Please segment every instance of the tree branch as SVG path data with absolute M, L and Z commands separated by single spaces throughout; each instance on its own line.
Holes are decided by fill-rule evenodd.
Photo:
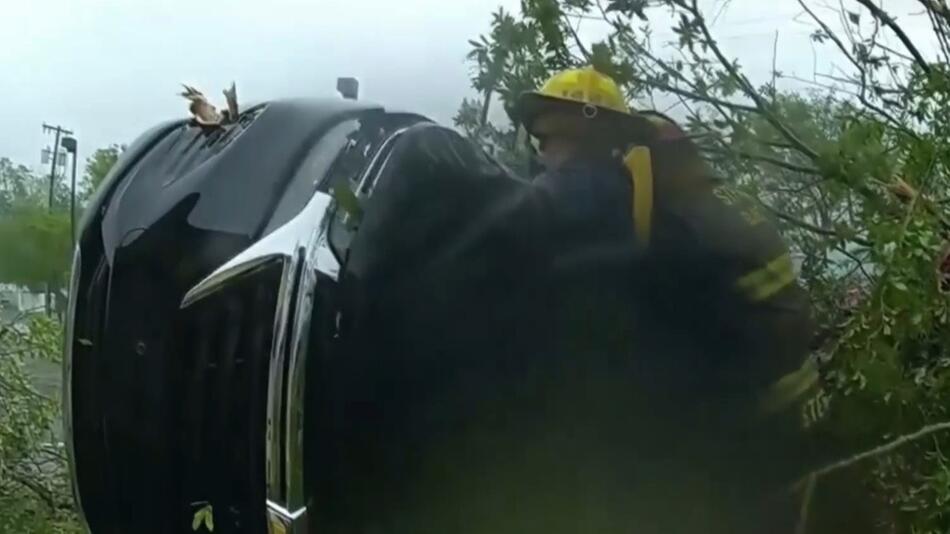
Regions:
M 798 522 L 795 529 L 795 534 L 806 534 L 809 514 L 815 486 L 817 478 L 813 475 L 808 475 L 804 488 L 801 505 L 799 511 L 799 515 Z
M 777 185 L 768 185 L 764 187 L 764 190 L 770 193 L 779 193 L 787 195 L 798 195 L 807 190 L 818 186 L 829 179 L 825 178 L 822 178 L 820 179 L 803 183 L 797 187 L 789 188 L 778 187 Z
M 70 505 L 61 503 L 57 501 L 52 490 L 35 481 L 30 479 L 30 475 L 13 472 L 9 473 L 11 479 L 28 490 L 39 498 L 53 511 L 60 510 L 69 510 L 72 508 Z
M 705 149 L 705 151 L 727 155 L 731 154 L 746 160 L 761 162 L 795 172 L 817 176 L 821 176 L 821 172 L 817 169 L 810 167 L 806 167 L 767 156 L 752 154 L 736 150 L 730 147 L 721 150 L 709 149 Z
M 791 145 L 777 141 L 771 141 L 763 139 L 755 139 L 754 141 L 759 144 L 775 148 L 786 149 L 795 149 L 795 147 Z
M 934 32 L 938 39 L 944 62 L 950 61 L 950 42 L 948 42 L 947 27 L 947 20 L 946 7 L 934 1 L 928 0 L 919 0 L 924 6 Z
M 859 94 L 843 88 L 839 86 L 818 82 L 814 80 L 810 80 L 806 78 L 802 78 L 794 75 L 783 75 L 782 78 L 801 82 L 826 91 L 833 91 L 839 94 L 845 94 L 856 98 L 860 98 Z M 854 82 L 854 85 L 860 86 L 860 82 Z
M 873 279 L 869 273 L 865 270 L 864 266 L 864 262 L 859 258 L 846 249 L 847 248 L 842 246 L 840 247 L 836 247 L 835 251 L 836 250 L 855 262 L 857 270 L 859 270 L 868 282 L 873 283 Z
M 914 57 L 915 61 L 925 73 L 930 74 L 932 69 L 904 31 L 891 16 L 878 7 L 870 0 L 854 0 L 870 11 L 873 16 L 879 20 L 893 32 L 912 56 Z
M 699 91 L 695 83 L 686 78 L 681 72 L 671 66 L 665 61 L 658 58 L 634 39 L 631 43 L 638 56 L 645 57 L 669 75 L 687 85 L 690 90 L 685 90 L 657 82 L 642 81 L 648 86 L 676 94 L 680 98 L 679 102 L 684 105 L 683 97 L 710 104 L 720 115 L 727 122 L 735 128 L 739 125 L 726 109 L 734 112 L 759 113 L 758 108 L 730 102 L 703 94 Z M 609 18 L 598 0 L 598 5 L 605 20 Z M 615 28 L 620 32 L 619 21 L 609 21 Z
M 878 42 L 874 42 L 873 46 L 895 56 L 896 57 L 906 61 L 914 61 L 914 58 L 905 53 L 896 50 L 888 46 Z
M 695 101 L 709 104 L 719 113 L 720 117 L 734 127 L 738 129 L 739 125 L 729 112 L 753 113 L 763 115 L 763 110 L 758 107 L 750 106 L 721 99 L 703 93 L 695 84 L 676 69 L 672 67 L 664 60 L 657 58 L 648 48 L 634 40 L 621 40 L 621 46 L 630 47 L 634 50 L 626 50 L 627 53 L 639 58 L 645 58 L 668 75 L 682 82 L 689 88 L 684 89 L 669 84 L 642 78 L 634 78 L 634 81 L 652 88 L 668 92 L 680 97 L 680 102 L 675 105 L 685 104 L 682 99 L 684 97 Z M 596 4 L 601 14 L 602 19 L 614 28 L 618 35 L 622 35 L 630 30 L 629 25 L 619 18 L 611 18 L 605 10 L 601 2 L 597 0 Z M 788 149 L 797 149 L 793 145 L 782 143 L 765 143 L 778 147 Z
M 848 240 L 860 245 L 868 247 L 874 246 L 871 241 L 854 235 L 845 234 L 833 229 L 829 229 L 820 227 L 797 218 L 766 204 L 765 205 L 770 212 L 780 219 L 806 230 L 816 234 Z
M 772 102 L 774 103 L 778 92 L 776 82 L 778 75 L 776 64 L 777 64 L 777 48 L 779 36 L 779 31 L 775 30 L 775 37 L 773 42 L 772 59 L 771 85 L 772 97 Z
M 859 93 L 856 95 L 862 104 L 881 116 L 894 127 L 914 137 L 917 135 L 908 129 L 898 120 L 886 111 L 868 100 L 867 95 L 867 84 L 869 75 L 865 66 L 854 57 L 845 46 L 838 36 L 834 33 L 828 25 L 810 9 L 804 0 L 798 0 L 799 4 L 808 14 L 822 29 L 827 37 L 833 41 L 839 50 L 858 70 L 860 74 Z
M 712 35 L 699 8 L 696 0 L 690 0 L 690 4 L 686 5 L 684 0 L 674 0 L 675 3 L 690 11 L 695 18 L 696 24 L 704 36 L 706 44 L 729 74 L 737 80 L 745 93 L 752 99 L 759 111 L 770 124 L 798 150 L 813 160 L 819 159 L 818 153 L 799 139 L 795 133 L 778 119 L 771 111 L 769 105 L 748 81 L 725 56 Z
M 839 470 L 844 469 L 871 458 L 892 452 L 907 444 L 935 433 L 950 430 L 950 421 L 928 425 L 910 434 L 903 435 L 889 442 L 882 445 L 835 462 L 810 472 L 793 484 L 794 488 L 804 487 L 812 476 L 817 479 Z
M 730 102 L 697 93 L 659 82 L 635 77 L 632 81 L 645 85 L 693 100 L 720 106 L 737 111 L 752 113 L 758 113 L 758 109 L 754 107 Z
M 576 45 L 581 53 L 588 62 L 591 58 L 591 55 L 582 42 L 579 36 L 574 28 L 571 24 L 569 20 L 565 20 L 565 25 L 572 36 L 574 40 Z M 567 15 L 562 15 L 567 19 Z
M 626 53 L 643 58 L 646 58 L 665 72 L 670 76 L 691 87 L 688 90 L 646 78 L 634 77 L 631 81 L 690 99 L 707 103 L 717 107 L 725 107 L 733 110 L 753 113 L 758 112 L 757 108 L 723 100 L 710 96 L 700 94 L 689 80 L 678 71 L 670 66 L 664 61 L 658 58 L 648 49 L 634 39 L 622 40 L 621 46 L 626 45 L 634 50 L 626 50 Z M 602 20 L 606 22 L 620 34 L 630 27 L 617 18 L 612 20 L 599 0 L 596 3 L 600 11 Z

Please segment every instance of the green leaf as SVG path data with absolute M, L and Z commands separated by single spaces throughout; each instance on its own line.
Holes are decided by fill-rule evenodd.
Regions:
M 593 43 L 591 47 L 591 56 L 590 61 L 592 65 L 597 71 L 613 76 L 615 69 L 613 63 L 612 56 L 609 47 L 603 42 Z
M 592 0 L 563 0 L 565 5 L 565 6 L 583 11 L 589 10 L 592 6 Z
M 629 17 L 634 15 L 644 21 L 648 20 L 644 11 L 648 4 L 646 0 L 611 0 L 605 10 L 607 12 L 619 12 L 625 16 Z
M 337 183 L 332 188 L 333 196 L 341 208 L 353 219 L 358 222 L 362 219 L 363 212 L 358 199 L 351 189 L 344 183 Z
M 195 531 L 199 530 L 203 526 L 209 532 L 214 532 L 213 509 L 211 504 L 207 504 L 194 513 L 192 524 L 192 530 Z

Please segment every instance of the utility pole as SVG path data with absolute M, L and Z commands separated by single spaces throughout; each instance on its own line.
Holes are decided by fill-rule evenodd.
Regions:
M 54 196 L 54 188 L 56 173 L 56 168 L 58 155 L 60 148 L 60 141 L 61 135 L 71 135 L 74 133 L 58 125 L 54 126 L 49 125 L 44 122 L 43 127 L 44 133 L 55 133 L 55 139 L 52 150 L 50 179 L 49 190 L 48 209 L 51 214 Z
M 53 145 L 51 161 L 51 167 L 49 188 L 48 209 L 49 213 L 53 212 L 54 188 L 56 176 L 56 168 L 58 155 L 60 148 L 60 143 L 61 135 L 71 135 L 74 133 L 58 125 L 54 126 L 49 125 L 44 122 L 42 126 L 44 133 L 55 133 L 55 141 Z M 47 316 L 52 316 L 52 299 L 51 284 L 47 281 L 45 295 L 45 305 Z

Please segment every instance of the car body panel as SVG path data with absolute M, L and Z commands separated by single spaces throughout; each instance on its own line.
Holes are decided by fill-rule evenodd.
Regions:
M 216 532 L 261 532 L 267 525 L 268 510 L 285 509 L 289 532 L 299 531 L 306 498 L 300 477 L 302 425 L 299 415 L 304 388 L 306 320 L 314 310 L 314 287 L 334 282 L 340 267 L 327 238 L 332 201 L 327 193 L 330 179 L 357 182 L 387 136 L 408 124 L 428 120 L 418 115 L 390 113 L 371 103 L 328 99 L 274 101 L 247 109 L 238 122 L 222 129 L 204 129 L 183 121 L 171 121 L 146 132 L 125 151 L 94 198 L 82 222 L 73 267 L 64 362 L 66 434 L 76 497 L 92 533 L 190 532 L 194 512 L 212 505 Z

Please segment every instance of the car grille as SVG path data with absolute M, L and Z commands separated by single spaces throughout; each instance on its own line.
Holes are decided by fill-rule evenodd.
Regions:
M 207 504 L 213 505 L 216 532 L 263 532 L 265 528 L 265 448 L 268 360 L 273 339 L 273 326 L 281 269 L 271 266 L 260 270 L 184 312 L 179 354 L 185 355 L 179 377 L 182 396 L 179 406 L 177 439 L 183 486 L 188 491 L 183 501 L 188 507 L 185 514 L 189 527 L 194 512 Z
M 130 532 L 130 528 L 150 525 L 149 532 L 191 532 L 193 513 L 207 505 L 212 505 L 216 533 L 261 532 L 265 530 L 265 465 L 266 393 L 280 266 L 261 268 L 185 311 L 179 308 L 181 291 L 145 268 L 110 271 L 103 259 L 81 289 L 73 341 L 73 402 L 71 419 L 78 489 L 92 533 Z

